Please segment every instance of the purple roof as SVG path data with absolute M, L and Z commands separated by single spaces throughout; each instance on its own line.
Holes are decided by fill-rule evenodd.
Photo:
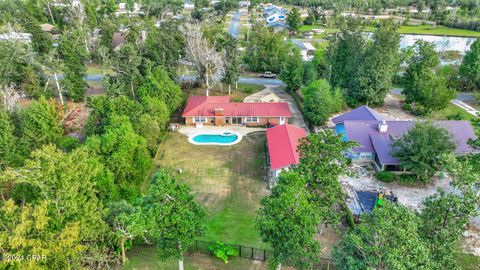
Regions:
M 348 120 L 374 120 L 378 121 L 383 120 L 391 120 L 391 119 L 387 117 L 364 105 L 353 110 L 336 117 L 331 120 L 336 124 L 344 122 Z
M 378 132 L 378 125 L 382 122 L 369 120 L 365 121 L 359 120 L 345 120 L 344 124 L 348 140 L 357 142 L 361 145 L 352 149 L 357 152 L 375 152 L 382 164 L 389 165 L 396 165 L 400 163 L 398 160 L 390 155 L 391 150 L 392 138 L 398 138 L 402 136 L 411 128 L 415 125 L 416 121 L 386 121 L 388 127 L 386 132 Z M 462 154 L 474 151 L 468 144 L 468 140 L 476 138 L 473 128 L 468 121 L 436 121 L 432 123 L 445 129 L 451 134 L 453 142 L 456 144 L 456 154 Z

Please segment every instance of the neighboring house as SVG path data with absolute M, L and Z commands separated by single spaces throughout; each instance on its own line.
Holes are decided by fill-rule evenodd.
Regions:
M 298 165 L 300 159 L 297 151 L 297 147 L 300 139 L 307 136 L 307 132 L 303 129 L 289 124 L 286 124 L 266 129 L 267 144 L 268 150 L 267 155 L 267 159 L 269 166 L 269 186 L 272 187 L 276 184 L 276 181 L 280 173 L 289 169 L 293 165 Z
M 144 14 L 144 13 L 140 4 L 136 3 L 133 4 L 133 8 L 130 10 L 127 5 L 127 3 L 119 3 L 118 5 L 118 9 L 115 13 L 116 16 L 126 14 L 130 16 Z
M 270 4 L 271 5 L 266 5 L 264 8 L 264 16 L 267 17 L 268 17 L 274 14 L 282 14 L 286 15 L 288 12 L 288 10 L 283 8 L 279 6 L 277 6 Z
M 18 41 L 26 43 L 30 43 L 31 41 L 31 36 L 33 36 L 29 33 L 13 32 L 8 32 L 10 33 L 6 33 L 0 34 L 0 41 Z
M 266 21 L 267 23 L 280 22 L 285 22 L 287 15 L 279 13 L 275 13 L 267 17 Z
M 247 8 L 251 5 L 250 1 L 239 1 L 239 7 L 242 8 L 246 7 Z
M 277 22 L 268 23 L 267 26 L 273 28 L 274 30 L 274 32 L 278 32 L 290 29 L 286 23 L 277 21 Z
M 415 126 L 416 121 L 406 120 L 394 120 L 381 114 L 366 106 L 363 106 L 332 119 L 335 124 L 335 133 L 343 135 L 344 140 L 353 141 L 357 142 L 359 145 L 353 148 L 347 155 L 355 162 L 372 162 L 378 170 L 396 171 L 401 170 L 400 166 L 401 162 L 391 155 L 392 145 L 394 140 L 401 137 Z M 456 145 L 455 151 L 457 155 L 463 155 L 474 151 L 468 144 L 468 140 L 476 138 L 473 128 L 468 121 L 434 121 L 433 123 L 438 126 L 444 128 L 451 134 L 452 140 Z
M 191 96 L 188 100 L 182 115 L 187 125 L 195 125 L 198 127 L 205 125 L 213 125 L 217 126 L 232 125 L 259 126 L 280 125 L 288 123 L 288 119 L 293 117 L 286 102 L 262 103 L 252 103 L 230 102 L 230 96 Z
M 308 42 L 304 42 L 299 40 L 292 40 L 292 42 L 295 46 L 299 48 L 301 56 L 303 61 L 311 61 L 314 57 L 316 49 L 312 44 Z
M 113 33 L 112 42 L 112 46 L 114 50 L 121 47 L 125 42 L 124 32 L 115 32 Z
M 191 2 L 187 0 L 188 1 L 185 1 L 183 5 L 184 9 L 191 10 L 193 10 L 195 7 L 195 5 Z

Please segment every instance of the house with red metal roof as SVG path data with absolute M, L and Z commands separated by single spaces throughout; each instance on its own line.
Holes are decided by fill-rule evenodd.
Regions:
M 408 120 L 395 120 L 381 114 L 366 106 L 363 106 L 332 119 L 335 124 L 335 132 L 342 135 L 345 141 L 354 141 L 358 143 L 347 155 L 355 162 L 371 162 L 380 170 L 388 170 L 392 171 L 401 170 L 401 162 L 391 155 L 393 141 L 401 137 L 415 126 L 416 121 Z M 448 131 L 452 140 L 456 145 L 455 154 L 462 155 L 475 151 L 467 142 L 471 139 L 475 139 L 476 137 L 474 130 L 468 121 L 455 121 L 433 121 L 434 124 Z
M 259 126 L 281 125 L 287 123 L 292 116 L 287 102 L 252 103 L 231 102 L 229 96 L 191 96 L 188 100 L 182 115 L 187 125 L 196 125 L 197 127 L 205 125 L 213 125 L 217 126 L 232 125 Z
M 297 147 L 300 139 L 307 136 L 307 132 L 302 128 L 287 124 L 286 124 L 266 129 L 267 144 L 268 148 L 267 154 L 268 154 L 267 158 L 269 166 L 269 180 L 271 188 L 274 185 L 278 176 L 282 171 L 287 170 L 293 165 L 297 165 L 300 159 L 297 151 Z

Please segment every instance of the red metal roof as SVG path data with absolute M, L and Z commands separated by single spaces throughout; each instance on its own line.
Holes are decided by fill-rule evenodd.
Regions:
M 229 96 L 191 96 L 188 100 L 187 104 L 182 115 L 183 117 L 202 116 L 215 116 L 215 109 L 223 109 L 224 113 L 224 116 L 245 116 L 268 117 L 277 117 L 281 116 L 286 117 L 291 117 L 292 115 L 286 102 L 258 103 L 242 103 L 230 102 Z
M 268 149 L 270 160 L 270 168 L 273 170 L 284 168 L 294 164 L 299 164 L 299 156 L 297 152 L 297 148 L 300 138 L 307 136 L 307 132 L 303 129 L 292 125 L 284 124 L 286 125 L 280 125 L 266 130 Z

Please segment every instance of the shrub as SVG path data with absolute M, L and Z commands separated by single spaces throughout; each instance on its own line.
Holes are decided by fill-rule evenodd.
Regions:
M 222 242 L 218 241 L 216 241 L 215 245 L 209 247 L 209 248 L 213 253 L 216 257 L 223 261 L 225 264 L 229 262 L 228 261 L 229 257 L 233 257 L 238 256 L 238 251 L 232 247 L 226 245 Z
M 256 92 L 255 91 L 255 89 L 251 87 L 245 87 L 245 88 L 243 92 L 249 94 Z
M 412 174 L 400 174 L 399 177 L 399 182 L 405 184 L 416 184 L 418 181 L 416 176 Z
M 394 174 L 394 173 L 386 171 L 381 171 L 376 173 L 376 178 L 381 181 L 386 183 L 390 183 L 396 180 L 397 180 L 397 175 Z

